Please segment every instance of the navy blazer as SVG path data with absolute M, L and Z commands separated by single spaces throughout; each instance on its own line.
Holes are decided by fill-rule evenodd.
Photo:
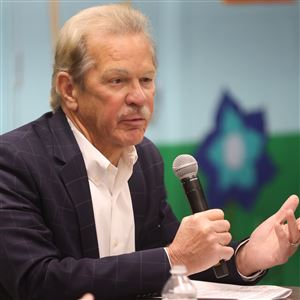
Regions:
M 166 194 L 163 177 L 163 161 L 157 149 L 151 141 L 145 138 L 137 147 L 138 159 L 129 182 L 134 214 L 136 252 L 99 259 L 99 253 L 92 205 L 87 174 L 82 155 L 63 112 L 60 110 L 54 114 L 49 112 L 37 120 L 0 137 L 0 299 L 31 300 L 75 300 L 86 292 L 91 292 L 99 299 L 134 299 L 137 294 L 159 293 L 168 277 L 170 266 L 163 247 L 172 242 L 179 224 L 166 200 Z M 229 263 L 231 276 L 222 281 L 242 283 L 232 259 Z M 198 274 L 199 279 L 215 281 L 213 272 L 209 270 Z

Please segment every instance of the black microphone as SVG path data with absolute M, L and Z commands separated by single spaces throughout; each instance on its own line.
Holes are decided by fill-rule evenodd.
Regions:
M 181 180 L 184 190 L 189 202 L 191 209 L 193 213 L 197 213 L 208 209 L 206 198 L 199 180 L 197 175 L 198 169 L 198 165 L 196 159 L 192 156 L 187 154 L 183 154 L 176 157 L 173 163 L 173 171 L 176 176 Z M 229 275 L 229 271 L 225 260 L 221 260 L 218 264 L 213 267 L 216 278 L 221 278 Z

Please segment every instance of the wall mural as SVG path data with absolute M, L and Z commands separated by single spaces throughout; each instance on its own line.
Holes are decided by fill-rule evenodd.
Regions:
M 207 197 L 211 207 L 218 207 L 222 208 L 228 201 L 233 200 L 239 202 L 246 210 L 252 207 L 261 189 L 268 181 L 274 177 L 276 169 L 267 151 L 266 145 L 268 137 L 266 130 L 265 122 L 264 111 L 244 112 L 239 106 L 237 102 L 229 92 L 225 92 L 222 96 L 215 118 L 215 126 L 201 144 L 196 154 L 196 158 L 202 171 L 207 177 Z

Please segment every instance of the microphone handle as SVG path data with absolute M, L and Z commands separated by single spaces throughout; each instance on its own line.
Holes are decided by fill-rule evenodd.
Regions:
M 193 213 L 196 213 L 204 211 L 208 209 L 208 205 L 201 185 L 199 180 L 197 176 L 192 178 L 185 178 L 181 180 L 187 197 L 189 201 L 190 206 Z M 226 261 L 222 259 L 219 263 L 212 267 L 215 274 L 216 278 L 221 278 L 225 277 L 229 275 L 229 272 Z
M 182 182 L 185 192 L 190 204 L 192 212 L 195 213 L 201 212 L 207 210 L 208 210 L 208 205 L 202 188 L 199 181 L 198 177 L 194 177 L 192 178 L 186 178 L 182 179 Z

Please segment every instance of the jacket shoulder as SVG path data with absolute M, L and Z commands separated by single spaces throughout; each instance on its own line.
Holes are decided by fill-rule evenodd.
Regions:
M 33 139 L 37 138 L 38 134 L 36 129 L 38 128 L 40 130 L 37 131 L 46 133 L 49 129 L 48 128 L 48 119 L 52 117 L 52 112 L 48 112 L 36 120 L 33 121 L 15 129 L 6 133 L 2 135 L 0 135 L 0 147 L 2 147 L 6 145 L 10 145 L 12 147 L 19 148 L 24 150 L 24 146 L 26 149 L 26 145 L 30 145 L 30 144 L 32 140 Z

